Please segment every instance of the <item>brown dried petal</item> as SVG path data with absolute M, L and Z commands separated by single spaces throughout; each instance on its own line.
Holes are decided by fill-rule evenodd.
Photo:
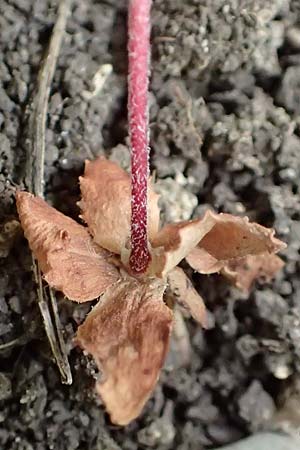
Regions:
M 205 328 L 206 326 L 206 311 L 204 303 L 202 298 L 195 289 L 192 284 L 190 280 L 182 269 L 177 267 L 168 273 L 167 281 L 168 281 L 170 290 L 171 290 L 176 301 L 188 311 L 194 319 L 198 322 Z
M 153 261 L 149 271 L 159 277 L 163 277 L 175 267 L 182 259 L 186 257 L 204 236 L 212 229 L 215 224 L 215 220 L 213 216 L 207 213 L 203 219 L 199 219 L 171 224 L 165 225 L 152 240 L 151 242 L 153 249 Z
M 25 235 L 29 242 L 30 247 L 41 268 L 49 285 L 56 289 L 61 291 L 70 299 L 80 302 L 92 300 L 101 294 L 119 278 L 119 272 L 109 261 L 110 254 L 94 244 L 86 228 L 51 207 L 42 199 L 25 192 L 18 192 L 16 196 L 18 213 Z
M 222 270 L 222 274 L 226 276 L 237 288 L 247 292 L 250 290 L 251 286 L 256 279 L 266 281 L 270 281 L 283 266 L 284 264 L 283 260 L 276 255 L 262 254 L 263 255 L 248 256 L 240 259 L 229 261 L 227 265 Z
M 97 364 L 102 371 L 104 379 L 97 382 L 96 388 L 104 402 L 113 422 L 120 425 L 125 425 L 137 417 L 151 394 L 157 380 L 167 352 L 172 320 L 171 310 L 164 304 L 162 299 L 165 288 L 164 283 L 154 279 L 141 282 L 128 278 L 107 291 L 78 330 L 77 337 L 78 344 L 85 350 L 93 356 Z
M 274 237 L 274 230 L 266 228 L 255 223 L 250 223 L 248 218 L 243 218 L 237 217 L 227 214 L 217 214 L 208 211 L 202 221 L 206 221 L 208 217 L 214 221 L 214 225 L 210 229 L 199 242 L 196 248 L 190 252 L 186 258 L 191 267 L 200 273 L 207 274 L 218 272 L 232 260 L 250 255 L 257 255 L 265 253 L 273 254 L 284 248 L 285 244 Z
M 130 233 L 131 201 L 131 191 L 130 176 L 121 168 L 117 164 L 102 157 L 92 161 L 86 161 L 84 176 L 80 178 L 80 186 L 82 195 L 82 199 L 79 204 L 82 211 L 82 217 L 87 224 L 93 236 L 96 243 L 110 251 L 120 254 L 128 240 Z M 149 187 L 149 236 L 150 238 L 156 234 L 159 226 L 159 220 L 158 195 Z

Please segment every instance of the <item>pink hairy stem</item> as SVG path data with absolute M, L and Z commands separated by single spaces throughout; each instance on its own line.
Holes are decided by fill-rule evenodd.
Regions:
M 151 0 L 129 0 L 128 25 L 128 33 L 129 37 L 128 48 L 129 69 L 128 86 L 128 116 L 131 151 L 131 252 L 129 262 L 131 271 L 137 275 L 145 272 L 151 260 L 151 256 L 148 245 L 147 222 L 148 187 L 149 169 L 149 130 L 148 107 L 149 68 L 150 58 L 150 18 Z

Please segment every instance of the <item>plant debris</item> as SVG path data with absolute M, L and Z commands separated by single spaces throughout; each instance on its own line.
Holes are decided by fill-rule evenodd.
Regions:
M 166 225 L 158 229 L 159 209 L 157 204 L 158 196 L 152 191 L 149 210 L 151 262 L 144 276 L 133 277 L 129 266 L 130 238 L 130 176 L 115 163 L 101 157 L 93 161 L 87 161 L 84 175 L 80 180 L 82 195 L 80 205 L 87 228 L 49 206 L 45 201 L 26 192 L 17 192 L 17 207 L 23 229 L 30 246 L 50 286 L 62 291 L 70 300 L 85 302 L 103 295 L 78 330 L 76 341 L 83 349 L 92 354 L 102 373 L 97 384 L 97 388 L 114 423 L 125 425 L 138 416 L 151 393 L 156 382 L 166 354 L 173 320 L 171 308 L 162 299 L 168 282 L 174 293 L 173 297 L 200 323 L 205 326 L 205 310 L 202 299 L 193 288 L 181 269 L 175 267 L 184 259 L 198 272 L 208 274 L 222 271 L 235 261 L 242 261 L 250 255 L 254 258 L 247 263 L 255 265 L 255 257 L 263 255 L 267 273 L 271 277 L 280 267 L 273 263 L 274 254 L 284 248 L 285 244 L 274 237 L 274 231 L 240 217 L 208 211 L 203 218 Z
M 27 107 L 26 113 L 27 117 L 27 137 L 25 144 L 27 151 L 26 184 L 28 189 L 37 196 L 44 197 L 44 187 L 45 181 L 44 177 L 45 167 L 45 145 L 46 125 L 48 109 L 48 104 L 51 86 L 68 18 L 71 8 L 71 0 L 62 0 L 59 5 L 57 11 L 57 16 L 49 44 L 38 74 L 37 86 Z M 54 357 L 56 361 L 61 374 L 62 382 L 68 384 L 72 384 L 72 375 L 68 361 L 66 348 L 62 334 L 55 295 L 51 288 L 46 290 L 43 286 L 40 267 L 33 262 L 33 266 L 37 287 L 37 293 L 39 308 L 42 316 L 47 337 Z

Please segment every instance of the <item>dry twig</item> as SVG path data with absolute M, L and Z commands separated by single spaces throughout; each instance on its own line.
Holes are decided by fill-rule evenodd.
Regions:
M 57 19 L 52 34 L 51 39 L 39 72 L 36 92 L 27 110 L 28 118 L 28 133 L 26 143 L 28 152 L 27 157 L 27 172 L 26 183 L 29 190 L 39 197 L 44 197 L 44 171 L 45 149 L 45 132 L 50 90 L 62 41 L 66 26 L 67 19 L 70 11 L 71 0 L 61 0 L 58 8 Z M 49 286 L 49 297 L 44 288 L 40 269 L 33 258 L 33 264 L 37 285 L 38 301 L 40 310 L 43 318 L 45 330 L 55 359 L 62 377 L 62 382 L 68 384 L 72 384 L 72 375 L 68 361 L 66 349 L 61 330 L 61 326 L 54 292 Z

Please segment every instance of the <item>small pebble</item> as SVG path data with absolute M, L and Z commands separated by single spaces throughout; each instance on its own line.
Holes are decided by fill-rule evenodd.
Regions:
M 11 381 L 8 377 L 8 376 L 3 373 L 0 372 L 0 401 L 5 400 L 6 400 L 11 397 L 12 393 L 12 386 Z
M 8 302 L 10 307 L 12 311 L 18 314 L 21 314 L 22 312 L 21 302 L 19 297 L 15 296 L 14 296 L 10 298 Z
M 250 385 L 244 394 L 240 397 L 238 401 L 239 409 L 239 413 L 240 417 L 248 423 L 253 431 L 262 425 L 261 424 L 270 420 L 273 415 L 275 411 L 275 406 L 274 402 L 272 398 L 264 389 L 262 385 L 259 381 L 255 380 Z
M 216 449 L 216 448 L 211 450 L 299 450 L 300 446 L 300 437 L 299 439 L 282 434 L 272 433 L 259 433 L 255 435 L 230 445 Z

